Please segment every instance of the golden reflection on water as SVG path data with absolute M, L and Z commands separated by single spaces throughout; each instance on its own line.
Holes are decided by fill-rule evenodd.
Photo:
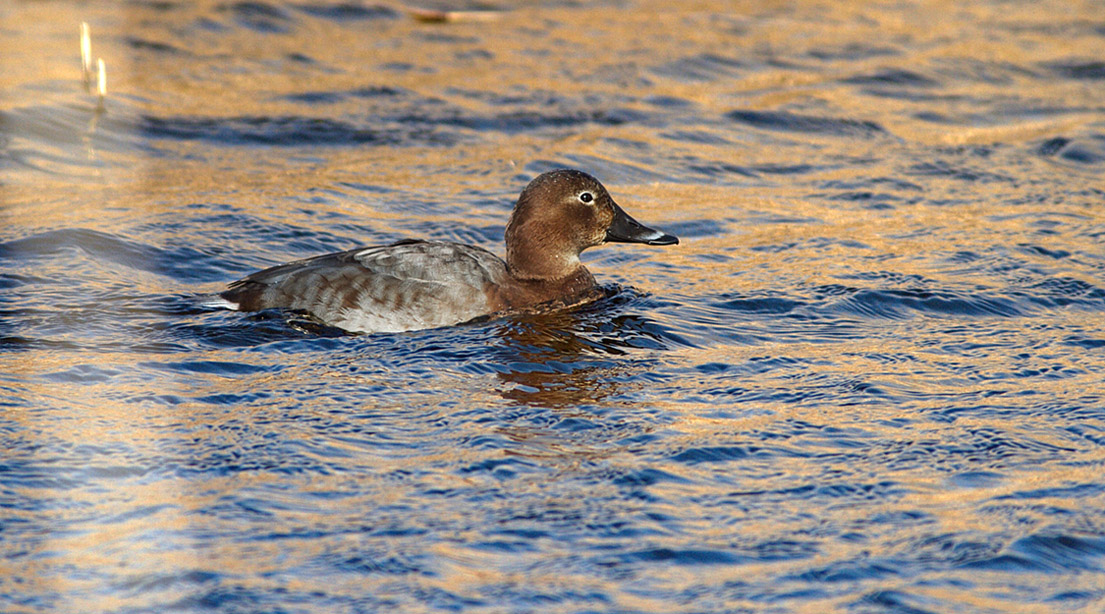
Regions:
M 0 12 L 0 30 L 19 33 L 0 61 L 4 82 L 35 86 L 0 89 L 4 122 L 33 121 L 11 111 L 39 106 L 81 117 L 80 162 L 44 159 L 46 172 L 4 167 L 0 216 L 10 238 L 54 228 L 84 228 L 125 234 L 136 219 L 170 221 L 188 204 L 229 205 L 249 215 L 323 234 L 332 229 L 308 204 L 318 190 L 329 190 L 325 210 L 369 222 L 382 233 L 407 234 L 412 225 L 501 226 L 534 160 L 579 160 L 608 165 L 613 196 L 639 219 L 658 226 L 711 221 L 717 229 L 662 251 L 614 245 L 587 255 L 596 275 L 672 301 L 693 296 L 754 296 L 765 290 L 855 283 L 856 274 L 874 271 L 954 282 L 946 262 L 916 256 L 940 250 L 982 251 L 997 237 L 1028 234 L 1018 196 L 1057 168 L 1011 166 L 999 149 L 989 164 L 1016 181 L 962 184 L 942 177 L 909 177 L 917 203 L 887 209 L 844 207 L 811 193 L 813 183 L 901 177 L 902 164 L 885 153 L 902 142 L 921 159 L 929 147 L 1031 143 L 1098 119 L 1101 81 L 1055 80 L 1034 92 L 1028 75 L 966 80 L 954 78 L 990 62 L 1027 66 L 1105 54 L 1100 35 L 1055 36 L 1053 25 L 1101 21 L 1095 3 L 1016 5 L 932 1 L 909 5 L 792 3 L 636 2 L 630 11 L 607 5 L 561 8 L 524 5 L 493 22 L 428 25 L 400 17 L 347 27 L 305 18 L 287 33 L 266 36 L 242 27 L 207 32 L 194 25 L 227 4 L 214 0 L 177 4 L 163 14 L 142 5 L 18 2 Z M 935 418 L 953 391 L 1000 395 L 1018 392 L 1023 370 L 1065 368 L 1068 377 L 1031 380 L 1037 399 L 1065 399 L 1101 388 L 1100 376 L 1078 353 L 1049 346 L 1052 331 L 1090 326 L 1100 315 L 1070 309 L 989 342 L 1045 348 L 1018 359 L 916 344 L 934 326 L 932 315 L 867 323 L 878 339 L 768 339 L 744 345 L 704 334 L 650 362 L 608 361 L 589 346 L 594 337 L 524 326 L 500 326 L 498 343 L 512 351 L 493 374 L 445 373 L 385 379 L 296 363 L 287 356 L 211 351 L 205 360 L 274 362 L 283 368 L 236 377 L 171 369 L 171 358 L 126 352 L 38 351 L 0 355 L 0 371 L 26 384 L 29 404 L 53 409 L 47 423 L 30 412 L 2 410 L 28 437 L 100 446 L 104 461 L 89 472 L 123 471 L 129 463 L 112 451 L 133 448 L 151 457 L 184 458 L 198 433 L 229 449 L 271 440 L 322 445 L 309 421 L 335 421 L 329 396 L 296 402 L 299 381 L 381 385 L 385 392 L 364 400 L 364 413 L 395 410 L 389 393 L 409 402 L 415 436 L 434 437 L 430 423 L 451 417 L 430 393 L 418 401 L 402 395 L 420 387 L 455 388 L 454 406 L 512 408 L 521 405 L 601 423 L 649 385 L 651 371 L 715 363 L 741 366 L 774 354 L 818 366 L 823 381 L 862 382 L 911 402 L 890 408 L 873 393 L 868 406 L 796 405 L 778 394 L 802 383 L 784 366 L 723 380 L 691 376 L 647 409 L 670 418 L 662 444 L 674 450 L 799 422 L 859 429 L 925 456 L 970 432 L 1017 430 L 1040 444 L 1064 448 L 1045 410 L 1011 425 L 1001 417 L 964 415 L 949 423 Z M 141 480 L 122 475 L 108 495 L 75 485 L 44 511 L 5 511 L 49 534 L 16 568 L 0 557 L 0 576 L 26 578 L 31 590 L 86 596 L 72 611 L 129 605 L 91 579 L 57 572 L 70 566 L 133 579 L 136 593 L 172 574 L 213 567 L 263 588 L 318 589 L 317 579 L 286 578 L 286 557 L 307 567 L 333 544 L 306 536 L 241 544 L 237 516 L 204 514 L 247 490 L 285 498 L 277 532 L 356 522 L 354 510 L 407 503 L 417 511 L 420 490 L 499 486 L 483 473 L 416 472 L 419 468 L 456 466 L 509 454 L 539 459 L 565 476 L 586 475 L 597 464 L 629 473 L 637 459 L 623 447 L 597 439 L 574 439 L 528 423 L 498 427 L 518 447 L 506 452 L 444 449 L 419 456 L 374 450 L 372 476 L 282 474 L 270 471 Z M 849 140 L 815 134 L 769 134 L 760 141 L 740 140 L 721 125 L 719 141 L 679 142 L 659 135 L 669 127 L 583 124 L 561 132 L 480 133 L 452 146 L 338 147 L 307 156 L 294 148 L 221 145 L 195 141 L 155 142 L 167 155 L 144 153 L 143 116 L 220 120 L 312 114 L 289 95 L 386 87 L 449 103 L 478 117 L 494 117 L 499 108 L 480 93 L 510 96 L 512 85 L 565 99 L 566 112 L 590 112 L 585 95 L 644 111 L 647 97 L 688 99 L 703 117 L 805 104 L 810 113 L 875 122 L 889 133 Z M 984 485 L 949 485 L 948 467 L 862 465 L 854 482 L 896 482 L 905 494 L 870 507 L 847 498 L 811 521 L 801 499 L 782 500 L 777 510 L 749 509 L 739 528 L 693 517 L 680 530 L 718 548 L 747 547 L 756 537 L 815 533 L 821 523 L 858 527 L 874 513 L 913 510 L 932 515 L 931 532 L 992 532 L 994 518 L 978 512 L 987 501 L 1062 484 L 1094 484 L 1105 453 L 1082 452 L 1079 465 L 1048 464 L 1035 472 L 1009 472 Z M 470 526 L 427 548 L 441 566 L 410 583 L 478 599 L 483 585 L 532 583 L 612 594 L 621 609 L 663 612 L 671 603 L 573 569 L 527 569 L 509 554 L 472 549 L 485 536 Z M 723 497 L 804 485 L 820 474 L 821 457 L 781 454 L 718 470 L 670 462 L 661 469 L 690 478 L 651 485 L 658 513 L 681 517 L 673 502 Z M 968 101 L 1024 95 L 1026 107 L 1087 108 L 1085 114 L 1009 113 L 945 123 L 917 120 L 917 101 L 859 95 L 840 80 L 886 67 L 934 64 L 945 72 L 940 111 L 954 120 L 976 113 Z M 922 530 L 890 523 L 867 541 L 824 540 L 811 559 L 666 568 L 657 584 L 679 592 L 702 584 L 795 574 L 911 539 Z M 761 176 L 702 185 L 666 175 L 663 168 L 612 154 L 614 141 L 748 167 L 821 164 L 795 181 Z M 94 54 L 106 59 L 111 81 L 103 117 L 78 93 L 77 23 L 92 22 Z M 910 587 L 935 599 L 995 611 L 1041 611 L 957 587 Z M 679 60 L 711 54 L 727 58 L 786 58 L 708 81 Z M 153 273 L 127 282 L 149 296 L 205 291 Z M 271 408 L 256 402 L 233 409 L 193 400 L 251 390 L 275 390 Z M 398 590 L 385 578 L 352 573 L 331 579 L 339 592 Z M 351 97 L 316 112 L 343 119 L 381 112 L 386 104 Z M 763 397 L 729 413 L 700 389 L 724 385 Z M 1048 524 L 1046 509 L 1077 506 L 1057 495 L 1040 497 L 1009 522 Z M 1099 253 L 1097 234 L 1071 232 L 1061 238 L 1064 250 Z M 798 613 L 847 608 L 854 594 L 789 605 Z M 185 243 L 195 237 L 168 225 L 141 238 L 156 246 Z M 282 255 L 256 253 L 252 237 L 230 237 L 225 246 L 253 262 Z M 469 203 L 473 191 L 486 197 L 461 211 L 411 210 L 408 202 Z M 1026 255 L 1027 260 L 1100 287 L 1084 269 Z M 547 474 L 517 478 L 509 488 L 525 495 L 544 493 Z M 858 42 L 912 52 L 912 57 L 844 53 Z M 1105 211 L 1091 205 L 1078 210 L 1084 228 L 1101 228 Z M 1020 37 L 988 36 L 989 26 L 1013 20 L 1023 25 Z M 359 444 L 327 439 L 329 454 L 367 455 Z M 173 46 L 175 53 L 155 53 L 127 44 L 128 36 Z M 584 513 L 589 501 L 550 498 L 547 508 Z M 618 249 L 640 250 L 642 268 L 609 261 Z M 833 437 L 803 439 L 804 452 L 833 449 Z M 370 478 L 405 471 L 418 475 L 406 483 L 379 483 Z M 831 161 L 795 159 L 807 147 L 832 151 Z M 596 500 L 620 495 L 609 481 L 595 478 Z M 571 557 L 570 546 L 542 542 L 546 557 Z M 538 369 L 546 349 L 552 345 L 563 368 Z M 88 330 L 76 327 L 54 339 L 80 345 Z M 463 526 L 456 511 L 442 506 L 439 521 Z M 356 492 L 349 502 L 320 502 L 331 492 Z M 377 199 L 347 185 L 386 187 Z M 814 67 L 790 60 L 835 53 Z M 460 424 L 463 436 L 478 437 L 482 424 Z M 1105 186 L 1101 177 L 1086 173 L 1086 189 Z M 319 493 L 318 506 L 304 505 L 298 494 Z M 677 272 L 657 282 L 655 263 Z M 51 527 L 76 524 L 84 530 L 60 534 Z M 965 287 L 986 285 L 965 270 Z

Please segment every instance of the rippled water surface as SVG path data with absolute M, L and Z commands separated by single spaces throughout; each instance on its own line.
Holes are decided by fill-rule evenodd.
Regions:
M 426 22 L 396 3 L 231 1 L 101 3 L 10 0 L 0 6 L 0 612 L 1105 612 L 1105 16 L 1098 3 L 1038 2 L 721 3 L 637 1 L 439 5 L 465 12 Z M 596 174 L 635 218 L 681 237 L 680 246 L 611 245 L 585 254 L 606 296 L 578 309 L 405 334 L 345 335 L 285 313 L 242 314 L 205 307 L 199 297 L 263 266 L 314 254 L 418 236 L 472 243 L 500 253 L 504 224 L 516 194 L 536 174 L 565 165 Z M 82 81 L 77 34 L 80 21 L 91 24 L 93 54 L 107 63 L 108 93 L 101 106 Z

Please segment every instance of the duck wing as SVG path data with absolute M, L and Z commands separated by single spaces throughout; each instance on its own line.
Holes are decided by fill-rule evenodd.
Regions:
M 305 311 L 326 324 L 356 332 L 395 332 L 456 324 L 493 312 L 487 290 L 502 283 L 507 277 L 505 262 L 482 248 L 453 243 L 409 240 L 385 246 L 362 248 L 290 262 L 257 272 L 231 284 L 220 296 L 243 311 L 279 308 Z

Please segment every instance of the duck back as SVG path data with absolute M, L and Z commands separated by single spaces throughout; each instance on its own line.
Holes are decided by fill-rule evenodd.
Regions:
M 303 311 L 328 324 L 356 332 L 395 332 L 452 325 L 470 320 L 495 310 L 489 299 L 489 290 L 505 282 L 509 276 L 504 262 L 492 253 L 477 247 L 452 243 L 408 240 L 385 246 L 363 248 L 290 262 L 252 274 L 232 284 L 220 296 L 244 311 L 279 308 Z

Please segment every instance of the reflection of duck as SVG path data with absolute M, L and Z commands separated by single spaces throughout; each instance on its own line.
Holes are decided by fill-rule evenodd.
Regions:
M 582 405 L 602 404 L 606 398 L 618 395 L 627 380 L 638 367 L 621 358 L 634 347 L 664 345 L 664 340 L 649 321 L 633 315 L 610 316 L 610 312 L 633 296 L 633 292 L 614 288 L 601 288 L 605 298 L 585 306 L 549 313 L 521 315 L 504 320 L 498 327 L 500 342 L 492 349 L 489 359 L 497 365 L 498 376 L 508 385 L 500 393 L 504 398 L 536 406 L 555 408 L 577 408 Z
M 506 261 L 481 248 L 453 243 L 409 240 L 386 246 L 364 248 L 283 264 L 251 275 L 230 285 L 220 296 L 234 309 L 249 311 L 276 308 L 302 310 L 326 324 L 355 332 L 391 332 L 446 326 L 497 313 L 526 310 L 547 304 L 562 305 L 584 301 L 597 292 L 596 281 L 580 260 L 581 251 L 608 242 L 632 242 L 663 246 L 679 242 L 676 237 L 642 226 L 620 208 L 597 179 L 577 170 L 558 170 L 539 175 L 521 192 L 506 229 Z

